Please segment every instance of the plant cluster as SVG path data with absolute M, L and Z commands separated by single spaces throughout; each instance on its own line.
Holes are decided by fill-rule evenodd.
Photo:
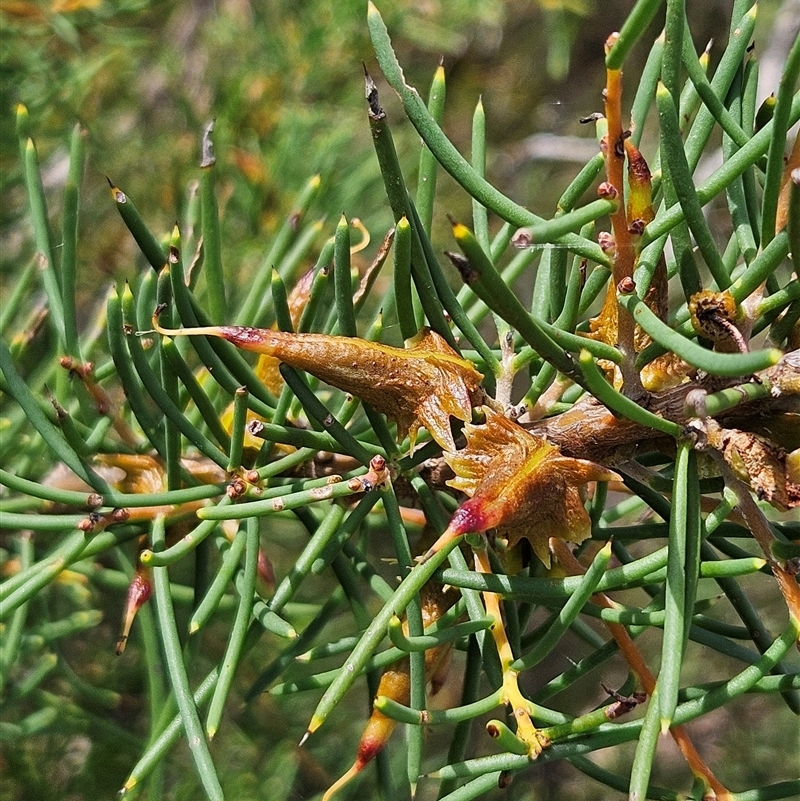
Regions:
M 204 129 L 199 181 L 184 218 L 162 237 L 153 233 L 128 194 L 109 180 L 111 197 L 146 266 L 109 290 L 101 310 L 83 320 L 76 301 L 84 131 L 73 130 L 59 233 L 53 231 L 28 112 L 20 105 L 16 121 L 36 256 L 17 274 L 0 317 L 3 464 L 0 468 L 2 742 L 19 786 L 42 787 L 35 765 L 43 743 L 65 733 L 103 734 L 130 758 L 121 792 L 124 798 L 177 795 L 166 757 L 182 741 L 205 797 L 343 797 L 374 759 L 382 795 L 464 801 L 533 786 L 539 773 L 561 763 L 630 798 L 760 801 L 798 796 L 800 783 L 777 758 L 741 770 L 710 753 L 698 736 L 755 694 L 764 698 L 761 739 L 800 712 L 800 542 L 800 280 L 800 139 L 786 156 L 788 132 L 800 118 L 800 39 L 794 43 L 773 98 L 756 107 L 757 58 L 750 47 L 757 7 L 735 0 L 726 47 L 716 70 L 694 48 L 683 2 L 638 0 L 621 30 L 606 40 L 604 110 L 585 117 L 596 129 L 598 153 L 575 176 L 548 220 L 514 202 L 486 180 L 486 117 L 480 101 L 472 119 L 472 158 L 465 159 L 441 129 L 446 72 L 437 68 L 427 103 L 407 84 L 379 11 L 369 3 L 368 28 L 381 71 L 423 141 L 415 192 L 409 190 L 375 81 L 365 74 L 366 118 L 394 224 L 369 259 L 370 236 L 363 222 L 342 216 L 328 240 L 314 252 L 320 224 L 306 219 L 321 179 L 310 177 L 253 274 L 234 283 L 221 231 L 213 123 Z M 268 788 L 234 784 L 215 749 L 241 697 L 292 726 L 305 758 L 272 744 Z M 99 628 L 101 591 L 114 590 L 122 619 L 115 652 L 144 688 L 148 708 L 129 726 L 109 670 L 98 680 L 81 660 L 76 636 Z M 452 237 L 440 259 L 431 234 L 439 169 L 445 169 L 472 199 L 472 225 L 450 218 Z M 665 28 L 652 47 L 627 116 L 621 67 L 664 4 Z M 342 721 L 343 698 L 365 677 L 372 711 Z M 714 134 L 721 136 L 722 165 L 700 182 L 693 175 Z M 301 757 L 323 767 L 321 779 L 297 776 Z M 673 771 L 660 768 L 667 739 L 678 748 Z M 645 156 L 644 130 L 658 124 L 657 147 Z M 704 210 L 711 204 L 726 223 L 712 228 Z

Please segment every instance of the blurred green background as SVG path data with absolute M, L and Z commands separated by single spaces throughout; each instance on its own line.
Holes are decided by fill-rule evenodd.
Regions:
M 124 275 L 139 256 L 107 198 L 106 175 L 129 194 L 155 232 L 166 233 L 183 214 L 189 182 L 198 175 L 200 129 L 215 117 L 220 203 L 224 213 L 227 268 L 234 277 L 256 261 L 308 177 L 318 171 L 324 180 L 316 214 L 360 216 L 378 237 L 390 224 L 366 124 L 361 62 L 378 76 L 365 24 L 366 1 L 218 0 L 151 2 L 147 0 L 54 0 L 50 2 L 2 1 L 0 60 L 0 261 L 3 267 L 23 261 L 26 229 L 17 225 L 25 212 L 14 127 L 14 107 L 22 101 L 29 109 L 48 188 L 59 188 L 67 171 L 66 135 L 77 119 L 87 130 L 89 160 L 83 187 L 82 234 L 83 278 L 93 290 L 99 277 Z M 386 0 L 379 5 L 409 79 L 425 95 L 440 56 L 449 75 L 445 129 L 463 152 L 469 152 L 471 114 L 481 94 L 487 111 L 490 178 L 515 199 L 549 217 L 559 192 L 594 149 L 592 126 L 580 126 L 577 119 L 601 108 L 603 42 L 634 4 L 629 0 L 453 0 L 449 2 Z M 419 145 L 392 91 L 378 82 L 412 186 Z M 731 0 L 689 4 L 698 48 L 728 25 Z M 437 223 L 444 234 L 446 211 L 467 217 L 469 201 L 444 178 Z M 779 0 L 760 3 L 759 46 L 765 41 Z M 631 88 L 647 52 L 640 46 L 625 67 Z M 656 36 L 662 22 L 656 18 L 651 29 Z
M 142 268 L 143 261 L 110 201 L 106 175 L 131 196 L 154 232 L 167 233 L 184 215 L 190 183 L 198 177 L 200 132 L 214 117 L 219 201 L 223 216 L 224 265 L 230 279 L 244 284 L 308 178 L 319 172 L 324 183 L 311 217 L 328 215 L 322 238 L 331 235 L 339 212 L 361 217 L 373 235 L 373 249 L 391 223 L 364 113 L 362 61 L 377 80 L 412 187 L 420 144 L 391 90 L 380 80 L 367 34 L 365 1 L 133 0 L 54 0 L 50 2 L 1 1 L 0 8 L 0 269 L 5 278 L 23 267 L 33 253 L 19 164 L 13 110 L 20 101 L 29 108 L 53 215 L 57 215 L 68 162 L 67 134 L 78 120 L 88 132 L 88 162 L 82 190 L 80 253 L 82 294 L 87 306 L 110 281 Z M 577 119 L 601 108 L 603 42 L 633 6 L 632 0 L 380 0 L 379 5 L 408 78 L 424 95 L 441 56 L 448 74 L 448 96 L 444 127 L 462 152 L 469 153 L 471 114 L 480 95 L 487 110 L 490 178 L 516 200 L 549 217 L 562 188 L 595 149 L 593 126 L 581 127 Z M 69 662 L 85 666 L 84 680 L 123 692 L 123 706 L 105 714 L 131 732 L 131 741 L 119 742 L 99 728 L 36 741 L 24 752 L 5 752 L 0 765 L 0 799 L 81 800 L 113 797 L 139 753 L 144 710 L 135 647 L 121 659 L 112 654 L 123 596 L 117 591 L 101 602 L 108 616 L 91 638 L 72 637 L 63 647 Z M 247 707 L 234 707 L 213 748 L 231 798 L 301 799 L 314 797 L 350 758 L 366 713 L 366 697 L 331 719 L 345 734 L 295 748 L 316 699 L 308 694 L 279 702 L 266 695 Z M 729 762 L 725 779 L 749 786 L 779 780 L 774 756 L 787 747 L 784 725 L 797 725 L 780 702 L 768 738 L 737 723 L 761 714 L 758 698 L 746 697 L 719 714 L 713 731 L 703 722 L 696 732 L 715 761 Z M 611 797 L 567 765 L 545 765 L 521 790 L 512 788 L 503 797 L 600 800 Z M 730 0 L 689 3 L 697 48 L 729 26 Z M 447 245 L 445 211 L 468 219 L 469 199 L 443 176 L 433 238 L 438 250 Z M 187 751 L 179 747 L 168 771 L 169 798 L 195 798 L 198 788 Z M 761 2 L 756 51 L 768 53 L 779 0 Z M 198 677 L 223 653 L 227 620 L 206 635 L 204 656 L 196 665 Z M 665 753 L 658 780 L 686 773 L 679 756 Z M 647 52 L 639 46 L 626 64 L 626 80 L 632 88 Z M 257 676 L 266 654 L 253 653 L 240 692 Z M 541 665 L 542 681 L 565 667 L 563 653 L 559 664 Z M 279 572 L 295 550 L 288 536 L 285 555 L 273 555 Z M 561 700 L 576 712 L 588 708 L 585 696 Z M 706 665 L 696 664 L 696 681 L 707 678 Z M 368 799 L 370 778 L 363 777 L 360 794 Z

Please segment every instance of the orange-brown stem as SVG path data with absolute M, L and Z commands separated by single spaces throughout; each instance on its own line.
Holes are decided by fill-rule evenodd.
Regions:
M 616 192 L 618 198 L 623 199 L 625 195 L 624 173 L 625 157 L 625 140 L 628 134 L 622 123 L 622 71 L 609 69 L 606 73 L 606 87 L 604 91 L 605 114 L 608 126 L 605 143 L 606 180 Z M 632 277 L 635 258 L 635 253 L 628 224 L 626 204 L 620 201 L 615 212 L 610 215 L 615 243 L 614 267 L 612 283 L 608 290 L 616 295 L 616 287 L 624 280 Z M 625 358 L 621 368 L 624 393 L 630 397 L 637 397 L 643 393 L 638 373 L 634 368 L 634 320 L 624 308 L 618 308 L 618 344 Z M 606 53 L 615 44 L 619 34 L 611 34 L 606 43 Z
M 779 195 L 775 230 L 776 236 L 786 225 L 788 220 L 789 200 L 792 182 L 791 177 L 792 171 L 800 166 L 800 131 L 795 138 L 794 145 L 784 168 L 780 193 Z
M 791 618 L 800 626 L 800 587 L 795 576 L 788 572 L 773 556 L 772 545 L 776 541 L 768 522 L 751 495 L 750 488 L 736 477 L 731 469 L 715 451 L 714 454 L 715 460 L 725 478 L 726 483 L 737 495 L 738 507 L 747 525 L 763 552 L 775 577 Z
M 622 70 L 607 70 L 604 101 L 607 130 L 605 145 L 606 182 L 616 191 L 618 199 L 624 198 L 624 189 L 625 143 L 626 133 L 622 124 Z M 632 275 L 633 257 L 627 223 L 626 203 L 619 203 L 615 212 L 611 214 L 611 219 L 616 247 L 616 253 L 614 267 L 614 285 L 618 284 L 622 279 Z M 617 34 L 612 34 L 606 44 L 607 51 L 616 40 Z

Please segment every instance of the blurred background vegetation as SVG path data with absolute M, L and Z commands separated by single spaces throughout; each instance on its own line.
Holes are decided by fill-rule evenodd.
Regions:
M 209 119 L 215 118 L 219 200 L 223 215 L 224 263 L 230 279 L 245 283 L 309 176 L 319 172 L 324 183 L 311 214 L 329 214 L 319 242 L 331 234 L 339 212 L 361 217 L 378 241 L 391 223 L 366 121 L 361 61 L 379 79 L 365 25 L 365 0 L 216 0 L 54 0 L 48 1 L 0 0 L 0 286 L 33 255 L 14 126 L 15 104 L 28 106 L 54 215 L 68 167 L 67 133 L 78 120 L 88 132 L 88 165 L 81 193 L 80 287 L 87 305 L 97 296 L 98 288 L 144 265 L 109 198 L 105 175 L 131 196 L 152 229 L 165 234 L 185 213 L 190 183 L 198 177 L 200 132 Z M 548 217 L 565 183 L 596 149 L 593 126 L 581 127 L 577 119 L 601 108 L 603 42 L 631 9 L 633 0 L 380 0 L 379 5 L 410 82 L 424 93 L 441 56 L 448 74 L 448 96 L 444 127 L 463 152 L 468 152 L 472 111 L 480 94 L 487 109 L 490 179 L 517 200 Z M 136 722 L 143 709 L 134 652 L 118 659 L 113 652 L 123 594 L 115 590 L 106 601 L 109 612 L 96 637 L 73 637 L 62 645 L 70 661 L 90 665 L 94 675 L 82 677 L 97 687 L 113 686 L 123 693 L 123 705 L 108 713 L 97 698 L 98 718 L 82 740 L 68 731 L 23 753 L 6 754 L 0 767 L 0 799 L 87 799 L 112 797 L 141 750 Z M 284 704 L 265 696 L 233 713 L 235 721 L 215 743 L 215 754 L 232 798 L 300 799 L 313 797 L 331 778 L 313 757 L 313 749 L 295 749 L 315 699 L 296 696 Z M 702 733 L 711 747 L 736 754 L 746 783 L 774 781 L 775 750 L 787 747 L 778 725 L 772 739 L 757 741 L 729 717 L 727 725 Z M 599 785 L 595 794 L 564 764 L 542 769 L 537 798 L 607 798 Z M 389 89 L 379 81 L 402 161 L 413 177 L 419 152 L 418 139 Z M 730 0 L 689 3 L 698 50 L 728 23 Z M 755 45 L 768 72 L 773 31 L 787 31 L 775 23 L 781 0 L 762 1 Z M 180 749 L 166 784 L 174 798 L 193 798 L 197 782 Z M 443 177 L 439 210 L 469 217 L 469 198 Z M 364 719 L 361 706 L 349 722 L 338 716 L 338 723 L 351 729 L 327 764 L 345 764 Z M 131 731 L 131 742 L 122 742 L 102 731 L 103 715 Z M 626 64 L 626 79 L 632 87 L 647 53 L 640 49 Z M 728 716 L 756 714 L 758 699 L 749 698 L 725 711 Z M 242 688 L 259 674 L 257 653 Z M 215 629 L 220 649 L 224 647 L 226 620 Z M 438 241 L 444 242 L 445 221 L 441 218 Z
M 49 188 L 62 185 L 67 167 L 65 136 L 77 119 L 88 130 L 89 154 L 82 209 L 84 278 L 93 289 L 99 276 L 121 276 L 138 256 L 106 194 L 106 175 L 131 196 L 153 230 L 165 232 L 183 216 L 189 182 L 198 176 L 200 130 L 215 117 L 220 194 L 230 275 L 246 275 L 309 176 L 319 171 L 324 181 L 317 207 L 361 217 L 375 233 L 391 224 L 365 121 L 361 61 L 377 73 L 366 30 L 364 0 L 319 1 L 253 0 L 121 0 L 113 3 L 100 0 L 1 0 L 0 5 L 0 187 L 4 200 L 0 214 L 0 264 L 19 263 L 24 236 L 18 224 L 25 211 L 13 117 L 18 101 L 28 106 Z M 577 121 L 601 106 L 603 40 L 621 23 L 633 2 L 586 0 L 385 0 L 380 6 L 410 80 L 425 93 L 440 56 L 449 75 L 445 126 L 452 139 L 468 153 L 472 111 L 480 94 L 487 109 L 490 175 L 502 190 L 546 216 L 574 170 L 594 152 L 593 131 Z M 388 109 L 404 165 L 416 164 L 418 140 L 386 85 L 381 98 Z M 695 3 L 693 26 L 700 50 L 729 15 L 730 0 Z M 780 0 L 761 2 L 757 46 L 762 53 Z M 445 180 L 443 210 L 466 216 L 468 199 Z M 635 87 L 637 58 L 627 66 L 627 81 Z

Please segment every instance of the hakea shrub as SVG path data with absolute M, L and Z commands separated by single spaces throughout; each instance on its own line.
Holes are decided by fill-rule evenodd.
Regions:
M 59 248 L 55 246 L 26 110 L 18 118 L 36 256 L 16 279 L 12 304 L 2 313 L 3 493 L 3 733 L 12 767 L 28 760 L 38 741 L 101 723 L 130 756 L 121 794 L 161 797 L 167 779 L 159 766 L 183 736 L 205 796 L 218 800 L 235 780 L 211 745 L 238 697 L 275 699 L 306 756 L 324 769 L 269 789 L 270 797 L 337 796 L 376 758 L 379 790 L 386 796 L 472 800 L 514 783 L 535 785 L 557 760 L 631 798 L 759 799 L 796 797 L 800 788 L 775 753 L 740 770 L 710 750 L 691 722 L 707 718 L 718 732 L 732 731 L 745 692 L 767 699 L 750 723 L 772 747 L 788 747 L 785 736 L 768 739 L 799 711 L 800 530 L 791 510 L 800 506 L 800 146 L 796 139 L 786 160 L 787 132 L 800 116 L 800 42 L 794 42 L 775 96 L 755 115 L 754 5 L 736 1 L 725 51 L 713 75 L 691 45 L 683 3 L 666 2 L 666 31 L 653 44 L 627 119 L 621 67 L 662 3 L 639 0 L 621 32 L 607 39 L 604 109 L 586 117 L 597 129 L 598 152 L 566 189 L 551 220 L 514 203 L 485 180 L 483 107 L 475 111 L 471 164 L 440 129 L 445 70 L 438 68 L 428 104 L 406 83 L 378 11 L 370 3 L 368 22 L 380 68 L 424 142 L 416 196 L 407 190 L 375 81 L 366 75 L 367 118 L 395 224 L 368 265 L 359 254 L 368 244 L 364 225 L 342 218 L 311 270 L 299 279 L 300 241 L 311 242 L 304 216 L 320 183 L 314 176 L 247 287 L 232 287 L 219 232 L 211 126 L 204 132 L 199 196 L 186 221 L 159 240 L 144 223 L 129 196 L 112 184 L 111 197 L 149 266 L 112 290 L 95 325 L 80 324 L 75 299 L 79 194 L 85 144 L 79 128 L 72 139 Z M 89 683 L 91 674 L 60 641 L 98 625 L 97 592 L 112 587 L 123 622 L 115 651 L 142 667 L 151 710 L 134 735 L 118 722 L 120 694 Z M 463 281 L 458 290 L 429 236 L 438 167 L 446 169 L 473 199 L 472 227 L 453 219 L 446 257 Z M 372 693 L 371 715 L 349 715 L 364 732 L 356 745 L 350 723 L 325 723 L 364 674 Z M 699 185 L 692 175 L 716 125 L 722 129 L 723 165 Z M 309 535 L 288 565 L 274 559 L 292 521 Z M 650 780 L 665 738 L 673 739 L 682 759 Z M 200 639 L 213 617 L 229 628 L 219 654 Z M 702 208 L 717 197 L 731 229 L 712 232 Z M 429 728 L 450 732 L 448 754 L 425 748 Z M 642 138 L 649 109 L 657 113 L 658 137 Z M 270 763 L 296 766 L 300 752 L 283 750 Z M 548 700 L 574 686 L 579 707 Z M 316 708 L 298 721 L 297 700 L 313 695 Z M 554 677 L 545 682 L 534 668 L 548 658 Z M 594 751 L 619 750 L 614 762 L 594 760 Z M 350 754 L 355 762 L 336 782 L 337 765 Z M 387 540 L 394 551 L 388 572 L 380 557 Z M 39 278 L 47 307 L 28 289 Z M 386 748 L 399 722 L 406 738 Z M 188 635 L 175 609 L 188 606 Z M 198 653 L 211 670 L 195 676 Z

